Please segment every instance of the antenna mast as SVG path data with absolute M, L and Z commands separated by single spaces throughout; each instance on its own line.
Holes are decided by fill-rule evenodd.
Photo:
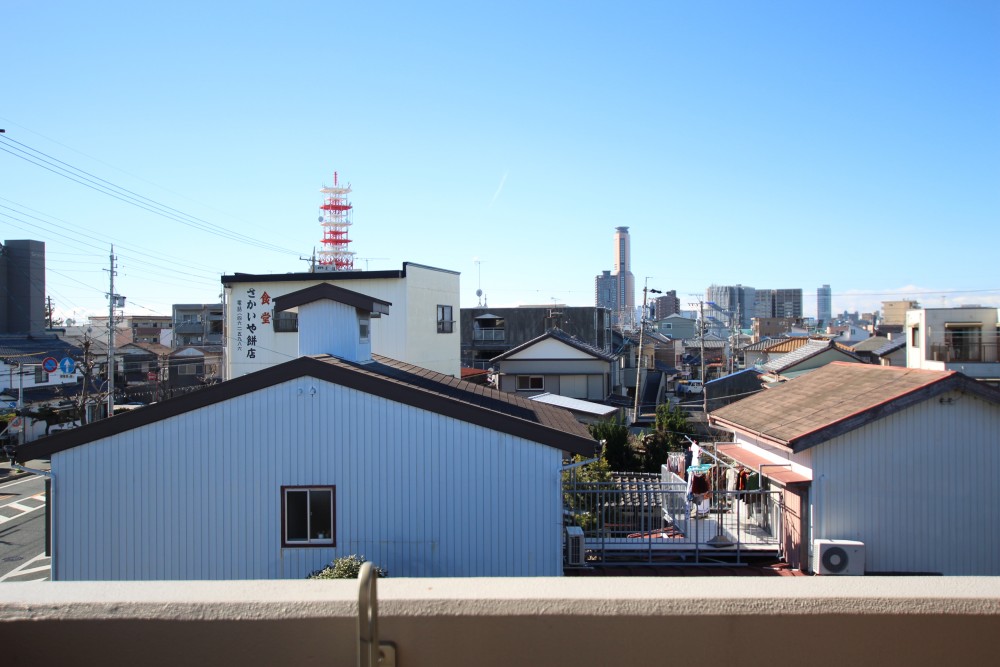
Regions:
M 348 235 L 349 228 L 352 224 L 352 205 L 346 196 L 352 191 L 349 183 L 340 187 L 338 180 L 338 173 L 334 172 L 333 187 L 324 187 L 319 191 L 325 195 L 320 208 L 319 221 L 323 229 L 322 244 L 315 266 L 315 271 L 352 271 L 355 252 L 348 250 L 350 242 Z

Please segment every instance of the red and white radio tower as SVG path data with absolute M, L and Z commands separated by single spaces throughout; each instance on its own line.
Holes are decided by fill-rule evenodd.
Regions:
M 334 175 L 333 187 L 324 187 L 320 190 L 325 196 L 320 208 L 319 220 L 323 229 L 322 248 L 318 253 L 316 271 L 352 271 L 355 252 L 347 250 L 350 243 L 348 235 L 349 228 L 352 224 L 352 206 L 346 197 L 351 191 L 350 183 L 343 187 L 339 186 L 337 171 Z

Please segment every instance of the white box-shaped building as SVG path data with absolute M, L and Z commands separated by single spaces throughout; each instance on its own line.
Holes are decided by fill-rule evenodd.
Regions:
M 294 315 L 274 316 L 273 303 L 276 298 L 317 284 L 328 283 L 392 303 L 393 317 L 384 319 L 374 318 L 371 324 L 372 349 L 374 353 L 458 377 L 460 373 L 460 335 L 456 323 L 460 302 L 460 273 L 406 262 L 400 271 L 357 271 L 273 274 L 236 274 L 222 276 L 226 314 L 225 318 L 226 379 L 231 379 L 296 358 L 298 325 Z

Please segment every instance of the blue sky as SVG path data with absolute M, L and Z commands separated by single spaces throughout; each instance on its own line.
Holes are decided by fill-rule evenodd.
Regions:
M 630 226 L 636 282 L 694 299 L 711 283 L 804 289 L 807 314 L 815 314 L 815 287 L 831 284 L 835 311 L 875 308 L 884 299 L 912 297 L 928 307 L 964 303 L 1000 304 L 1000 4 L 993 2 L 594 2 L 416 3 L 260 2 L 86 3 L 9 0 L 4 4 L 3 83 L 0 87 L 0 150 L 35 150 L 176 211 L 213 234 L 125 203 L 0 151 L 0 239 L 36 238 L 47 242 L 47 291 L 63 316 L 106 312 L 110 244 L 118 256 L 117 290 L 135 314 L 167 313 L 171 303 L 215 302 L 223 273 L 301 271 L 320 238 L 318 190 L 337 172 L 354 186 L 353 248 L 359 268 L 398 269 L 405 260 L 462 272 L 462 306 L 474 306 L 479 285 L 494 306 L 553 302 L 592 306 L 594 276 L 612 267 L 614 227 Z

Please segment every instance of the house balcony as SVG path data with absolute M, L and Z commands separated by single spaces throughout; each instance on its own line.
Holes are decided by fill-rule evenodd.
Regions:
M 481 328 L 473 329 L 473 340 L 476 342 L 480 342 L 501 343 L 505 342 L 505 330 L 501 328 L 489 328 L 485 329 Z
M 179 322 L 174 324 L 173 330 L 176 335 L 184 335 L 199 334 L 204 331 L 204 324 L 200 321 L 189 321 L 185 322 Z
M 377 584 L 378 641 L 395 645 L 395 665 L 446 667 L 473 664 L 489 667 L 514 664 L 534 665 L 695 664 L 706 662 L 739 665 L 789 661 L 815 665 L 861 665 L 879 661 L 912 666 L 952 664 L 995 654 L 995 635 L 1000 619 L 1000 577 L 716 577 L 391 579 Z M 358 664 L 359 582 L 347 580 L 285 581 L 42 582 L 0 584 L 0 634 L 8 639 L 3 649 L 5 664 L 78 664 L 173 666 L 179 663 L 259 665 Z
M 991 343 L 969 344 L 964 342 L 958 345 L 943 343 L 932 344 L 928 347 L 927 356 L 921 367 L 942 370 L 956 370 L 973 378 L 982 379 L 995 379 L 1000 377 L 1000 361 L 997 343 Z
M 997 353 L 998 343 L 968 343 L 964 342 L 960 344 L 937 343 L 930 346 L 930 353 L 929 360 L 950 363 L 995 363 L 999 361 Z

